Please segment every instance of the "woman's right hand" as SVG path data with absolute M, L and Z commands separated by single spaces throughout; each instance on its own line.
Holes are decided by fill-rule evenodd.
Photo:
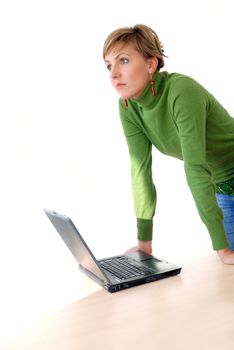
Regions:
M 152 241 L 138 241 L 138 244 L 135 246 L 127 250 L 126 253 L 132 252 L 139 251 L 139 250 L 144 252 L 148 254 L 152 254 Z

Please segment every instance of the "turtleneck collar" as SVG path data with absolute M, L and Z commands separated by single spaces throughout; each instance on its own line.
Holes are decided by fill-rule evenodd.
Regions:
M 140 96 L 136 99 L 131 99 L 131 102 L 136 103 L 140 106 L 144 108 L 149 108 L 156 103 L 160 95 L 160 86 L 163 79 L 163 72 L 156 72 L 154 75 L 154 85 L 156 93 L 156 96 L 153 96 L 151 92 L 151 84 L 147 84 L 146 88 L 145 89 Z

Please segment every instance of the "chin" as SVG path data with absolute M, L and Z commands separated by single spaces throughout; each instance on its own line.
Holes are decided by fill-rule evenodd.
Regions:
M 124 100 L 129 99 L 134 99 L 135 97 L 131 95 L 125 95 L 123 96 L 123 95 L 119 97 Z
M 131 97 L 129 96 L 123 95 L 119 95 L 121 99 L 129 99 Z
M 140 93 L 133 93 L 135 94 L 130 94 L 122 96 L 120 97 L 123 99 L 136 99 L 142 94 Z

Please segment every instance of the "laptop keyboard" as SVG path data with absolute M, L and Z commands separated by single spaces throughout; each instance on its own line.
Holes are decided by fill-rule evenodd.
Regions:
M 104 261 L 99 262 L 100 267 L 112 274 L 119 279 L 126 279 L 136 277 L 147 274 L 152 274 L 153 270 L 138 263 L 134 260 L 124 256 L 123 257 L 119 257 L 112 259 L 108 259 Z

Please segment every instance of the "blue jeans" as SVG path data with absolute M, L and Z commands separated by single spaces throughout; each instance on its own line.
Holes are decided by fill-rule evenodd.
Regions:
M 223 213 L 223 223 L 228 243 L 231 250 L 234 250 L 234 196 L 232 195 L 220 194 L 216 194 L 217 202 Z

